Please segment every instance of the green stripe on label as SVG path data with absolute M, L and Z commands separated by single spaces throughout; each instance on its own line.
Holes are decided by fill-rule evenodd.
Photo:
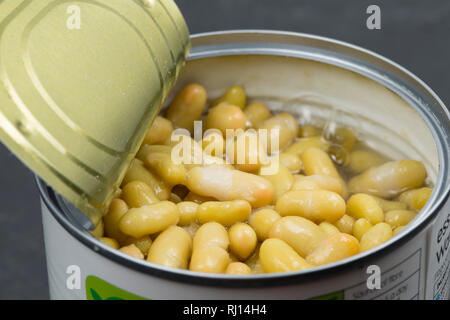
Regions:
M 310 300 L 344 300 L 344 291 L 337 291 L 339 292 L 332 293 L 325 295 L 313 298 Z
M 97 277 L 93 276 L 88 276 L 86 279 L 86 299 L 89 300 L 148 300 L 148 299 L 138 296 L 117 287 Z

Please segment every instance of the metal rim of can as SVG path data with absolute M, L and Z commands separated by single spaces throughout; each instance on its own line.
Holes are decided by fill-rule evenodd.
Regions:
M 217 56 L 234 55 L 273 55 L 307 59 L 327 63 L 353 71 L 378 82 L 392 90 L 410 104 L 421 116 L 427 124 L 434 138 L 438 150 L 439 170 L 434 190 L 428 202 L 414 221 L 407 226 L 403 232 L 393 237 L 381 245 L 366 252 L 326 265 L 307 270 L 281 273 L 261 274 L 249 276 L 240 276 L 220 274 L 210 274 L 170 268 L 134 259 L 96 240 L 85 231 L 58 206 L 55 192 L 36 175 L 35 178 L 42 200 L 54 217 L 63 228 L 84 245 L 90 249 L 117 263 L 146 274 L 170 280 L 199 285 L 242 288 L 274 286 L 312 281 L 332 272 L 338 272 L 355 263 L 360 263 L 388 253 L 418 234 L 437 214 L 450 194 L 449 172 L 450 144 L 448 137 L 441 134 L 445 127 L 450 133 L 450 113 L 436 94 L 421 80 L 406 69 L 384 57 L 363 48 L 334 39 L 301 33 L 263 30 L 232 30 L 197 34 L 192 36 L 192 49 L 188 60 L 193 60 Z M 439 112 L 443 117 L 436 116 Z M 445 126 L 440 122 L 444 120 Z

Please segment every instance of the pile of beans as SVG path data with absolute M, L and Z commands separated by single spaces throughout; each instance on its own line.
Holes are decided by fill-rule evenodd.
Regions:
M 92 234 L 108 245 L 135 258 L 164 266 L 208 273 L 243 274 L 281 272 L 307 269 L 341 260 L 378 246 L 402 230 L 424 206 L 432 191 L 426 184 L 426 170 L 421 162 L 409 159 L 393 161 L 366 146 L 350 128 L 338 127 L 331 132 L 312 125 L 299 126 L 297 119 L 288 112 L 273 114 L 267 106 L 260 102 L 247 103 L 246 94 L 242 86 L 232 86 L 216 101 L 208 102 L 206 90 L 199 84 L 189 84 L 178 94 L 162 116 L 157 117 L 148 131 L 140 149 L 123 179 L 120 194 L 112 202 L 108 212 Z M 246 161 L 237 163 L 227 152 L 219 159 L 217 146 L 224 147 L 223 141 L 227 129 L 275 129 L 279 129 L 279 153 L 268 147 L 266 155 L 270 161 L 279 161 L 276 173 L 262 174 L 267 163 Z M 192 133 L 195 120 L 202 120 L 203 130 L 217 129 L 214 134 L 204 136 L 202 141 L 192 141 L 192 151 L 204 153 L 209 148 L 203 164 L 187 164 L 174 162 L 171 155 L 176 143 L 171 138 L 174 128 L 183 128 Z M 262 152 L 259 148 L 236 147 L 234 158 L 240 152 L 245 155 L 244 161 L 252 154 Z

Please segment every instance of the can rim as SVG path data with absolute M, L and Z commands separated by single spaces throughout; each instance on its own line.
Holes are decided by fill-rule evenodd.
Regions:
M 266 287 L 282 285 L 291 285 L 304 282 L 309 282 L 323 277 L 325 273 L 342 271 L 350 265 L 356 263 L 360 264 L 391 251 L 403 244 L 421 231 L 436 215 L 442 207 L 450 192 L 448 181 L 444 190 L 434 190 L 430 200 L 424 208 L 422 214 L 415 220 L 414 224 L 407 227 L 404 232 L 400 233 L 381 245 L 373 249 L 328 265 L 321 266 L 308 270 L 247 276 L 235 276 L 220 274 L 208 274 L 185 270 L 170 268 L 132 258 L 107 246 L 91 236 L 65 214 L 57 203 L 56 194 L 49 186 L 36 175 L 35 178 L 41 197 L 55 219 L 74 237 L 90 249 L 119 264 L 144 273 L 174 281 L 209 286 L 232 287 Z M 280 53 L 270 47 L 264 52 L 251 46 L 246 53 L 231 47 L 222 51 L 218 55 L 217 48 L 208 56 L 205 50 L 201 51 L 195 45 L 196 40 L 202 41 L 209 37 L 215 37 L 252 36 L 263 37 L 268 45 L 267 37 L 287 37 L 294 41 L 300 38 L 322 42 L 326 45 L 336 45 L 346 49 L 350 49 L 381 61 L 397 70 L 402 72 L 413 80 L 435 100 L 434 106 L 441 109 L 450 120 L 450 114 L 436 94 L 421 80 L 401 66 L 384 57 L 363 48 L 337 40 L 308 34 L 279 31 L 253 30 L 233 30 L 203 33 L 192 36 L 193 45 L 190 60 L 222 55 L 262 54 L 283 55 L 305 58 L 294 51 Z M 444 189 L 443 183 L 444 175 L 448 169 L 446 164 L 449 157 L 448 153 L 443 153 L 440 142 L 442 143 L 444 138 L 439 135 L 427 120 L 427 116 L 415 108 L 422 116 L 427 123 L 432 133 L 438 148 L 439 158 L 440 167 L 436 185 L 441 189 Z M 338 63 L 331 63 L 352 70 L 347 66 L 343 66 Z M 366 74 L 362 74 L 379 82 Z M 319 60 L 323 62 L 330 63 L 329 61 Z M 409 102 L 412 106 L 416 104 Z

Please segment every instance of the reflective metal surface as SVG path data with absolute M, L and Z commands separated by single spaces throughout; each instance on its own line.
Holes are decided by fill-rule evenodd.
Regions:
M 80 1 L 50 0 L 31 1 L 5 0 L 0 2 L 0 140 L 44 180 L 96 223 L 116 192 L 119 184 L 147 129 L 175 81 L 189 49 L 189 35 L 185 21 L 172 0 L 84 0 Z

